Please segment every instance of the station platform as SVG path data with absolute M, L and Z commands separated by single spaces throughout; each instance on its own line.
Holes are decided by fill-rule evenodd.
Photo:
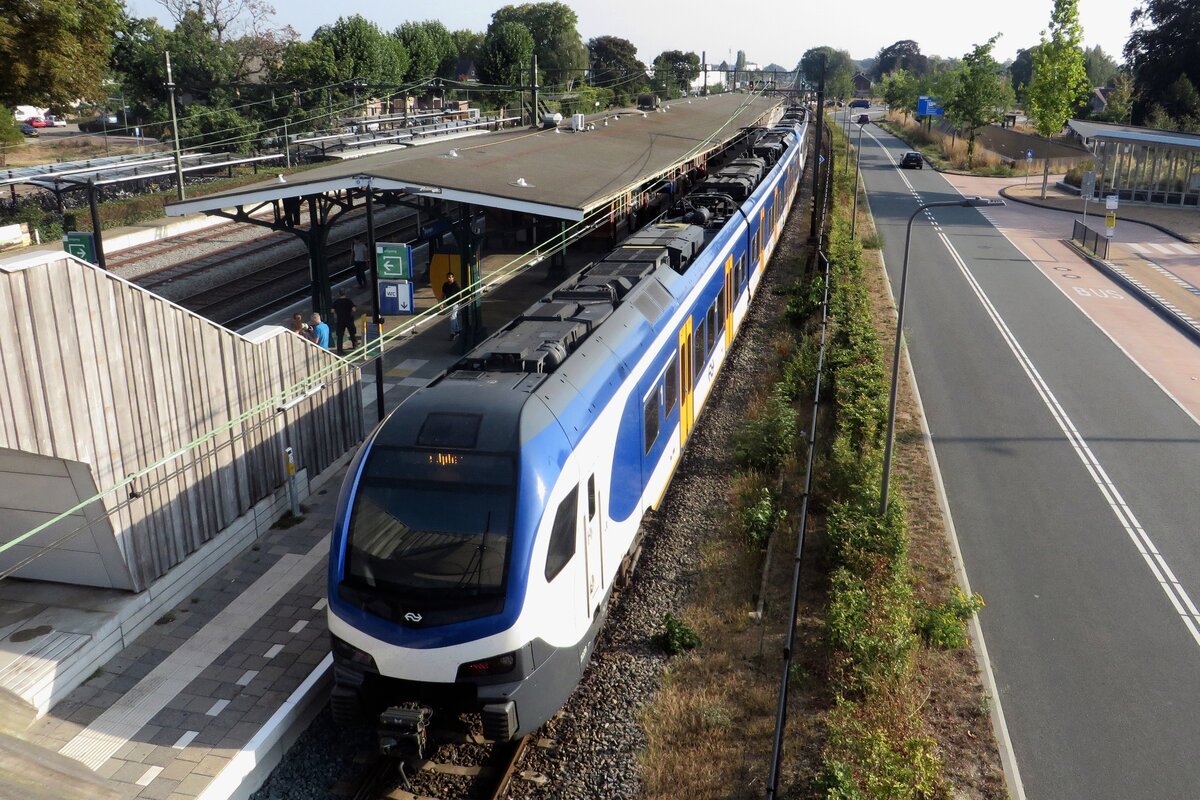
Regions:
M 0 775 L 0 798 L 151 798 L 158 800 L 248 798 L 327 700 L 331 668 L 324 608 L 326 558 L 338 491 L 350 454 L 307 482 L 299 520 L 279 516 L 287 498 L 263 508 L 278 518 L 239 553 L 223 552 L 217 544 L 176 568 L 212 574 L 184 596 L 154 589 L 137 594 L 12 579 L 0 583 L 0 761 L 23 765 Z M 469 346 L 464 337 L 451 338 L 447 319 L 438 316 L 383 355 L 385 412 L 454 363 Z M 568 254 L 566 267 L 554 272 L 545 261 L 496 286 L 483 299 L 483 336 L 503 324 L 596 255 L 581 245 Z M 20 699 L 39 686 L 68 674 L 103 645 L 117 653 L 39 719 L 33 705 Z M 365 425 L 368 429 L 379 419 L 373 365 L 367 364 L 361 379 Z M 341 285 L 362 312 L 370 309 L 370 285 L 359 289 L 353 280 Z M 480 262 L 483 278 L 512 261 L 513 254 L 492 254 Z M 418 312 L 437 302 L 431 286 L 418 284 L 414 298 Z M 296 311 L 309 315 L 302 303 L 263 320 L 261 324 L 286 325 Z M 407 320 L 398 316 L 386 321 L 385 331 Z

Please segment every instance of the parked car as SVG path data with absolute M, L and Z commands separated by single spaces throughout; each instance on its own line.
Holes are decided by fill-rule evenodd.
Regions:
M 900 168 L 911 169 L 923 169 L 924 160 L 920 153 L 910 151 L 903 154 L 900 164 Z
M 860 99 L 862 98 L 853 100 L 849 104 L 849 108 L 870 108 L 870 101 L 867 99 Z
M 56 115 L 47 114 L 45 120 L 49 127 L 66 127 L 67 121 L 63 118 Z
M 51 127 L 51 124 L 42 117 L 30 117 L 25 122 L 35 128 Z
M 28 137 L 36 137 L 39 135 L 37 129 L 27 122 L 21 122 L 17 124 L 21 133 Z

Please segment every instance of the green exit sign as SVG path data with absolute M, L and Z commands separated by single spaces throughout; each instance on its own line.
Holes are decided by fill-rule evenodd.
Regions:
M 408 244 L 389 243 L 376 243 L 376 268 L 379 277 L 383 279 L 406 280 L 411 278 L 412 249 Z
M 64 237 L 64 248 L 66 252 L 80 259 L 93 264 L 97 263 L 93 234 L 89 232 L 70 231 Z

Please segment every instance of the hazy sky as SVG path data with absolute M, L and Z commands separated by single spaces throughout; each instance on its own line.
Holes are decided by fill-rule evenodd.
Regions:
M 632 40 L 644 62 L 666 49 L 706 51 L 711 64 L 732 59 L 738 49 L 745 50 L 749 61 L 793 66 L 806 49 L 824 44 L 848 50 L 855 59 L 873 56 L 882 47 L 901 39 L 914 39 L 926 55 L 958 56 L 998 32 L 1002 33 L 994 55 L 1001 61 L 1013 57 L 1018 49 L 1036 44 L 1049 19 L 1053 0 L 1006 0 L 994 3 L 980 0 L 923 0 L 919 3 L 877 0 L 778 3 L 640 0 L 568 0 L 579 16 L 579 30 L 585 41 L 593 36 L 614 35 Z M 449 28 L 485 29 L 492 14 L 505 0 L 274 0 L 278 24 L 290 24 L 307 40 L 318 26 L 358 12 L 389 31 L 405 20 L 439 19 Z M 1130 30 L 1129 17 L 1138 0 L 1079 0 L 1086 45 L 1100 44 L 1106 52 L 1119 58 Z M 132 14 L 169 20 L 156 0 L 126 0 Z

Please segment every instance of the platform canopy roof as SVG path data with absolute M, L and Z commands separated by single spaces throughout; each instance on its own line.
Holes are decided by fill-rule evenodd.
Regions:
M 448 141 L 442 140 L 286 175 L 235 190 L 168 204 L 165 211 L 172 217 L 355 188 L 366 176 L 376 190 L 410 192 L 443 199 L 576 221 L 679 164 L 715 148 L 735 137 L 741 128 L 756 125 L 781 101 L 777 99 L 737 93 L 676 100 L 661 112 L 622 112 L 594 117 L 595 130 L 577 132 L 561 129 L 509 131 Z

